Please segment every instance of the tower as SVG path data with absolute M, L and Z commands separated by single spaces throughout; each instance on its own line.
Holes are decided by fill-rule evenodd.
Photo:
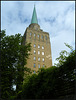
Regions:
M 47 66 L 45 67 L 47 68 L 52 66 L 52 61 L 51 50 L 51 46 L 50 42 L 49 33 L 48 32 L 44 32 L 41 28 L 40 30 L 40 26 L 38 24 L 37 16 L 35 6 L 34 7 L 32 18 L 31 23 L 29 26 L 28 28 L 27 26 L 25 33 L 24 32 L 25 41 L 23 42 L 27 43 L 25 42 L 30 43 L 31 43 L 31 55 L 30 55 L 28 60 L 27 61 L 27 65 L 25 66 L 32 69 L 35 74 L 36 70 L 37 72 L 39 68 Z

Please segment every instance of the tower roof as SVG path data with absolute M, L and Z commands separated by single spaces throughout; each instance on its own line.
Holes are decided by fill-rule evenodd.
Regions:
M 34 4 L 34 8 L 32 17 L 31 24 L 34 23 L 38 24 L 37 16 L 35 6 Z

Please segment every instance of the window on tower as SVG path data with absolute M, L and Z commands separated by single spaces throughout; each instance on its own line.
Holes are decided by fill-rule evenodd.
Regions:
M 34 60 L 36 60 L 36 57 L 34 57 Z
M 42 49 L 44 49 L 44 46 L 42 46 Z
M 34 54 L 36 54 L 36 51 L 34 49 Z
M 44 55 L 44 52 L 42 52 L 42 55 Z
M 38 61 L 40 61 L 40 57 L 38 57 Z
M 40 64 L 38 64 L 38 68 L 40 68 Z
M 44 58 L 42 58 L 43 63 L 44 62 Z
M 38 56 L 40 53 L 40 51 L 38 51 Z
M 34 67 L 35 69 L 36 65 L 34 62 Z
M 44 63 L 42 67 L 45 67 Z
M 38 37 L 39 39 L 39 35 L 38 33 Z
M 40 48 L 40 45 L 38 45 L 38 48 Z
M 47 36 L 45 36 L 46 41 L 47 40 Z
M 34 44 L 34 49 L 36 46 L 36 44 Z
M 36 36 L 35 32 L 34 34 L 34 38 Z
M 30 36 L 32 36 L 32 33 L 30 33 Z
M 43 35 L 42 34 L 41 39 L 43 39 Z

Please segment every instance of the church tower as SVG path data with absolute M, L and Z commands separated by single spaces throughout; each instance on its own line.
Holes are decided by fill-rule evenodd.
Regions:
M 37 16 L 35 6 L 34 7 L 32 18 L 31 23 L 29 26 L 30 27 L 27 27 L 25 32 L 24 35 L 25 39 L 25 43 L 28 42 L 26 43 L 31 43 L 31 55 L 30 55 L 28 60 L 27 58 L 27 63 L 26 67 L 31 68 L 35 74 L 36 71 L 38 71 L 38 69 L 46 66 L 46 68 L 53 66 L 52 65 L 52 59 L 51 50 L 51 46 L 50 42 L 49 33 L 45 32 L 41 29 L 40 30 L 40 26 L 38 24 Z

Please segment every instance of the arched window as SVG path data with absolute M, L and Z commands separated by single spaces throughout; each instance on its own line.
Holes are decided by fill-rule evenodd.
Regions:
M 46 41 L 47 40 L 47 36 L 45 36 Z

